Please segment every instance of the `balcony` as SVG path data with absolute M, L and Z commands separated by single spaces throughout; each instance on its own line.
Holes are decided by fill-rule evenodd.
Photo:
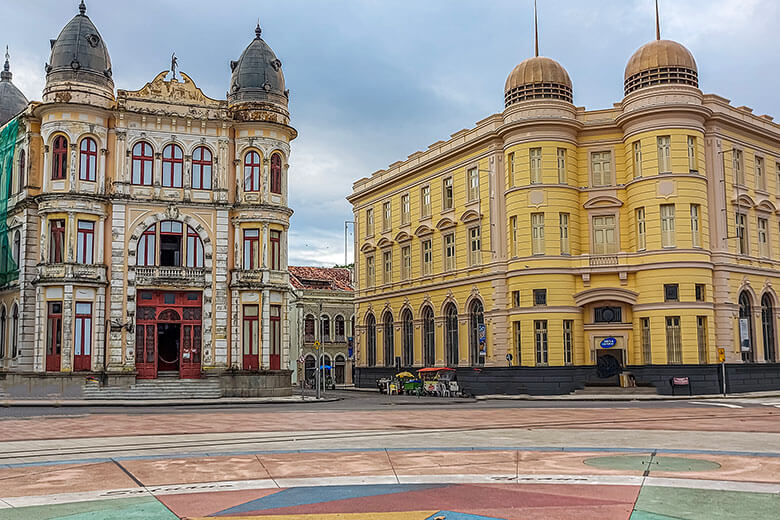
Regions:
M 41 264 L 37 266 L 38 273 L 36 278 L 33 283 L 44 282 L 53 282 L 74 281 L 100 283 L 107 283 L 107 269 L 105 265 L 91 264 L 56 263 L 54 264 Z
M 619 259 L 618 255 L 599 255 L 593 256 L 593 255 L 589 257 L 589 263 L 590 267 L 594 267 L 615 266 L 619 264 Z
M 206 270 L 202 268 L 197 268 L 174 266 L 145 266 L 145 267 L 135 267 L 135 284 L 141 286 L 147 285 L 156 286 L 162 285 L 171 286 L 195 286 L 200 287 L 205 286 L 205 278 Z
M 247 270 L 241 269 L 231 270 L 231 285 L 240 286 L 263 285 L 267 284 L 272 285 L 280 285 L 286 287 L 289 283 L 289 275 L 287 271 L 283 271 L 263 269 Z

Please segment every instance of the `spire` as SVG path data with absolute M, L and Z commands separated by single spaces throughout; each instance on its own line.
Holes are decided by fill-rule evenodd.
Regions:
M 255 30 L 256 38 L 259 39 L 260 39 L 262 31 L 261 27 L 260 26 L 259 18 L 258 17 L 257 25 Z
M 538 27 L 537 4 L 537 0 L 534 0 L 534 17 L 535 39 L 535 56 L 538 57 L 539 55 Z
M 655 0 L 656 22 L 656 39 L 660 41 L 660 28 L 659 13 L 658 0 Z
M 10 81 L 12 78 L 12 74 L 10 71 L 10 57 L 9 53 L 8 46 L 6 46 L 5 61 L 2 72 L 0 72 L 0 80 L 5 81 Z
M 86 11 L 86 6 L 84 0 L 81 0 L 79 7 L 79 11 L 80 15 L 85 15 Z

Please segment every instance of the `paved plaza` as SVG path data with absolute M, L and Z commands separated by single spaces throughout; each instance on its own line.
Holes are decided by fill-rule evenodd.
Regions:
M 204 407 L 86 410 L 27 409 L 13 418 L 5 407 L 0 430 L 0 519 L 90 519 L 267 518 L 277 520 L 333 520 L 602 519 L 661 520 L 665 519 L 776 518 L 780 503 L 780 398 L 638 403 L 573 402 L 569 403 L 436 401 L 346 393 L 341 402 L 213 408 Z

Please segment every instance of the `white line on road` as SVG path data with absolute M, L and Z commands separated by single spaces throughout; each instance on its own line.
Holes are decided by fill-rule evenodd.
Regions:
M 730 408 L 743 408 L 742 406 L 734 404 L 724 403 L 705 401 L 688 401 L 692 404 L 700 404 L 705 405 L 718 406 Z

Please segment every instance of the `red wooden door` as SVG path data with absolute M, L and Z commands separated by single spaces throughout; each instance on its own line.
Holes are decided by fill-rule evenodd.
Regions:
M 243 335 L 242 340 L 243 344 L 242 367 L 245 370 L 259 370 L 259 363 L 260 328 L 259 321 L 259 305 L 243 305 Z
M 57 372 L 61 370 L 62 325 L 62 302 L 48 302 L 47 330 L 46 349 L 46 371 Z
M 271 370 L 280 370 L 281 366 L 281 306 L 275 305 L 270 305 L 270 350 L 269 361 Z
M 92 304 L 88 302 L 76 302 L 75 307 L 74 354 L 74 371 L 91 371 L 92 325 Z
M 157 356 L 156 343 L 157 337 L 156 308 L 152 306 L 150 301 L 144 301 L 142 297 L 142 306 L 137 307 L 136 314 L 137 319 L 136 326 L 136 364 L 137 378 L 142 379 L 152 379 L 157 377 Z

